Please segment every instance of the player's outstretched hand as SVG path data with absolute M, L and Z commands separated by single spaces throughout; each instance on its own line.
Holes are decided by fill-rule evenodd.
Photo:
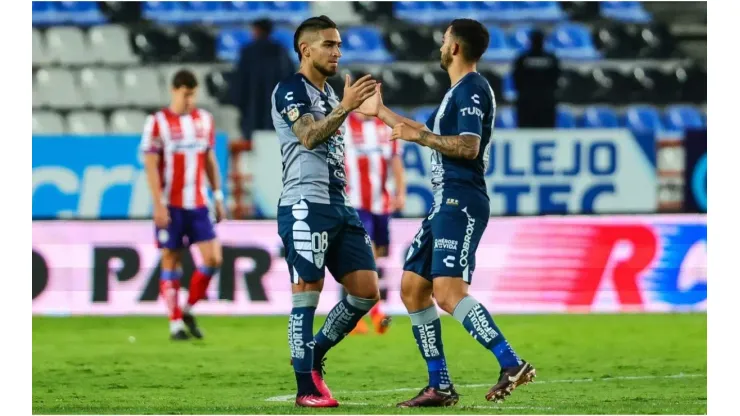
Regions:
M 215 207 L 216 209 L 215 211 L 216 223 L 220 223 L 222 221 L 227 217 L 225 208 L 223 202 L 217 202 Z
M 156 226 L 160 228 L 165 228 L 169 225 L 170 221 L 169 213 L 166 207 L 162 204 L 155 204 L 154 208 L 153 217 Z
M 341 103 L 342 107 L 348 111 L 352 111 L 356 109 L 367 99 L 376 94 L 376 81 L 372 79 L 372 76 L 368 74 L 360 78 L 352 84 L 350 84 L 351 81 L 348 73 L 345 78 L 344 96 Z
M 377 83 L 375 89 L 376 93 L 372 96 L 364 101 L 357 109 L 356 111 L 366 116 L 374 117 L 378 115 L 380 107 L 383 105 L 381 90 L 381 83 Z
M 397 140 L 399 139 L 412 142 L 415 142 L 419 140 L 420 130 L 404 123 L 399 123 L 394 126 L 392 131 L 391 140 Z

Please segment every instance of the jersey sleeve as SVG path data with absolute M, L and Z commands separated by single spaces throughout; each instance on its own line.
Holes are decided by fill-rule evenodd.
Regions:
M 290 128 L 299 119 L 304 115 L 310 113 L 311 101 L 306 91 L 306 87 L 301 83 L 292 83 L 282 84 L 275 90 L 273 100 L 276 110 Z
M 458 135 L 473 135 L 480 138 L 483 130 L 483 120 L 485 112 L 484 110 L 488 104 L 489 99 L 487 95 L 477 88 L 468 88 L 459 90 L 456 94 L 455 101 L 457 109 L 457 127 Z
M 154 115 L 149 115 L 146 119 L 140 145 L 140 151 L 147 153 L 159 153 L 162 149 L 162 142 L 160 136 L 158 122 Z
M 209 123 L 208 147 L 209 151 L 210 150 L 214 149 L 215 145 L 215 134 L 216 130 L 215 119 L 213 115 L 214 114 L 208 113 Z
M 434 127 L 434 121 L 436 117 L 437 111 L 439 111 L 438 107 L 435 111 L 430 114 L 425 124 L 427 128 L 429 131 L 433 131 Z

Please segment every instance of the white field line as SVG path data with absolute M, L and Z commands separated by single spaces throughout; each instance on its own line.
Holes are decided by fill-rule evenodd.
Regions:
M 619 381 L 645 380 L 660 379 L 669 379 L 692 378 L 706 377 L 706 374 L 689 374 L 679 373 L 679 374 L 663 376 L 623 376 L 600 378 L 564 379 L 542 380 L 537 380 L 530 385 L 550 384 L 559 383 L 581 383 Z M 418 391 L 423 387 L 404 387 L 392 389 L 376 390 L 338 391 L 333 393 L 336 395 L 349 394 L 381 394 L 410 391 Z M 290 395 L 273 396 L 265 399 L 266 402 L 289 402 L 295 400 L 295 394 Z M 526 409 L 549 410 L 552 408 L 546 407 L 530 407 L 526 406 L 512 407 L 506 406 L 505 409 Z M 458 385 L 455 387 L 466 388 L 471 388 L 488 387 L 493 384 L 476 384 Z M 365 406 L 370 403 L 355 402 L 341 402 L 342 405 L 350 405 Z M 494 406 L 464 406 L 479 409 L 487 409 L 494 408 Z

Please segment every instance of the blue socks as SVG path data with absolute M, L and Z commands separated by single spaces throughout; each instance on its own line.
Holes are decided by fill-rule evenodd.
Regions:
M 288 337 L 293 367 L 295 371 L 299 396 L 311 394 L 316 394 L 314 385 L 311 377 L 311 373 L 313 360 L 313 322 L 316 309 L 319 299 L 319 292 L 303 292 L 293 294 L 292 299 L 293 307 L 290 315 L 288 329 Z
M 453 312 L 453 316 L 462 323 L 466 330 L 482 345 L 494 354 L 502 368 L 515 367 L 523 363 L 513 350 L 499 329 L 496 325 L 487 309 L 471 296 L 467 296 L 458 303 Z
M 436 307 L 433 305 L 425 309 L 410 314 L 412 325 L 412 330 L 419 349 L 427 364 L 429 376 L 429 386 L 439 389 L 445 389 L 451 386 L 451 381 L 445 361 L 441 333 L 441 324 Z
M 352 331 L 365 314 L 375 305 L 376 300 L 356 297 L 348 294 L 346 297 L 336 304 L 334 308 L 330 311 L 323 326 L 315 336 L 314 359 L 315 366 L 318 366 L 328 350 L 340 342 L 348 333 Z

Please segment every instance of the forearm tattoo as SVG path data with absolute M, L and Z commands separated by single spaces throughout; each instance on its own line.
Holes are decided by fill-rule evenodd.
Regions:
M 480 138 L 472 135 L 456 136 L 440 136 L 426 130 L 422 130 L 419 134 L 419 143 L 436 150 L 449 157 L 465 159 L 474 159 L 478 156 L 480 143 Z
M 311 113 L 303 116 L 293 124 L 292 130 L 301 143 L 308 149 L 311 150 L 322 143 L 326 142 L 337 130 L 345 120 L 349 113 L 339 104 L 330 114 L 323 119 L 316 121 Z

